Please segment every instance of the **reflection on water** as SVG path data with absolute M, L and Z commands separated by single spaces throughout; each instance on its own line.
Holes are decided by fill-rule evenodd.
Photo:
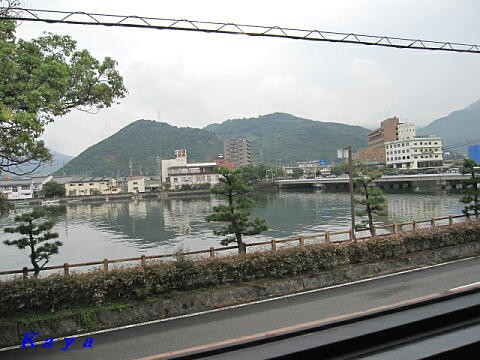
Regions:
M 72 263 L 96 259 L 127 257 L 143 254 L 171 253 L 181 248 L 185 250 L 207 249 L 211 246 L 219 247 L 221 237 L 213 236 L 213 231 L 218 225 L 204 221 L 205 216 L 211 213 L 213 206 L 220 204 L 222 199 L 206 195 L 201 197 L 145 200 L 133 200 L 102 202 L 84 204 L 77 203 L 49 210 L 57 223 L 53 230 L 59 233 L 60 239 L 64 244 L 60 249 L 60 254 L 52 256 L 52 264 L 61 264 L 67 261 Z M 308 234 L 345 229 L 350 226 L 350 210 L 349 195 L 344 193 L 298 192 L 282 192 L 278 194 L 261 194 L 256 196 L 257 205 L 253 215 L 264 217 L 271 228 L 262 234 L 248 238 L 247 241 L 262 240 L 273 237 L 284 237 L 301 234 Z M 459 214 L 462 208 L 456 195 L 388 194 L 389 219 L 379 219 L 383 222 L 403 221 Z M 27 265 L 28 253 L 2 244 L 0 246 L 0 270 L 16 269 Z M 13 216 L 0 219 L 0 228 L 13 225 Z M 16 237 L 0 232 L 0 240 Z

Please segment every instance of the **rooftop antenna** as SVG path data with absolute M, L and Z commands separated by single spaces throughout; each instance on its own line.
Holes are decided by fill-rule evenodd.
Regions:
M 130 176 L 133 176 L 133 163 L 131 158 L 130 156 L 129 163 L 129 168 Z

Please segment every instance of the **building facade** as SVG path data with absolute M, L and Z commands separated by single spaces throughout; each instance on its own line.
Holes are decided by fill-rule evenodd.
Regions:
M 145 177 L 141 176 L 131 176 L 126 178 L 127 188 L 127 192 L 130 193 L 144 193 L 145 191 Z
M 388 142 L 385 143 L 386 163 L 387 167 L 394 168 L 415 169 L 431 167 L 441 167 L 443 164 L 442 137 L 430 136 L 428 137 L 418 137 L 406 138 Z
M 0 192 L 6 196 L 8 200 L 15 200 L 32 199 L 36 193 L 40 192 L 43 188 L 44 184 L 53 179 L 53 176 L 31 176 L 33 177 L 7 180 L 0 180 Z
M 174 152 L 175 154 L 175 158 L 173 159 L 162 160 L 161 163 L 161 171 L 162 183 L 166 182 L 168 177 L 168 169 L 171 167 L 187 166 L 187 153 L 186 149 L 178 149 Z
M 353 157 L 354 160 L 365 162 L 385 164 L 386 163 L 385 148 L 385 142 L 393 141 L 398 139 L 400 121 L 398 117 L 392 117 L 381 122 L 381 127 L 367 134 L 367 148 L 364 148 L 357 151 Z M 403 129 L 406 130 L 407 126 Z
M 207 184 L 214 185 L 218 183 L 220 175 L 215 172 L 217 165 L 214 161 L 209 163 L 195 163 L 178 166 L 173 166 L 168 169 L 168 177 L 170 185 L 172 189 L 178 189 L 185 185 L 192 185 Z
M 59 178 L 58 181 L 55 178 L 54 180 L 61 184 L 62 183 L 64 184 L 66 191 L 66 196 L 70 197 L 75 196 L 101 195 L 116 194 L 121 193 L 122 191 L 121 187 L 117 185 L 116 179 L 105 177 L 72 177 L 68 178 Z
M 224 141 L 224 157 L 225 161 L 229 161 L 235 164 L 235 168 L 242 165 L 248 165 L 252 163 L 251 148 L 251 142 L 247 139 L 229 139 Z

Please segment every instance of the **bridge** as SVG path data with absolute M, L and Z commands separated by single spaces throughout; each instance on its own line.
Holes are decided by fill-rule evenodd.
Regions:
M 426 174 L 404 175 L 384 175 L 375 181 L 381 189 L 387 190 L 391 189 L 396 190 L 453 190 L 462 188 L 462 182 L 471 176 L 458 173 L 441 173 L 439 174 Z M 349 181 L 348 174 L 336 177 L 321 177 L 306 179 L 298 179 L 278 180 L 274 181 L 279 188 L 296 187 L 310 187 L 317 188 L 328 191 L 337 190 L 347 190 Z

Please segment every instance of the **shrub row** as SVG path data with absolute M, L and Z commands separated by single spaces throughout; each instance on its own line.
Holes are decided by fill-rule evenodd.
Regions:
M 480 223 L 476 222 L 461 224 L 394 236 L 374 238 L 364 242 L 354 242 L 335 245 L 331 244 L 319 244 L 245 255 L 192 261 L 187 258 L 180 258 L 176 261 L 167 263 L 153 263 L 144 269 L 140 267 L 119 269 L 106 273 L 98 271 L 81 274 L 73 274 L 68 276 L 54 275 L 45 278 L 0 282 L 0 316 L 27 314 L 31 312 L 53 311 L 77 307 L 92 306 L 166 296 L 173 291 L 188 291 L 216 286 L 232 282 L 250 281 L 255 279 L 276 278 L 302 274 L 313 274 L 347 264 L 374 262 L 407 254 L 464 243 L 476 242 L 480 240 Z

